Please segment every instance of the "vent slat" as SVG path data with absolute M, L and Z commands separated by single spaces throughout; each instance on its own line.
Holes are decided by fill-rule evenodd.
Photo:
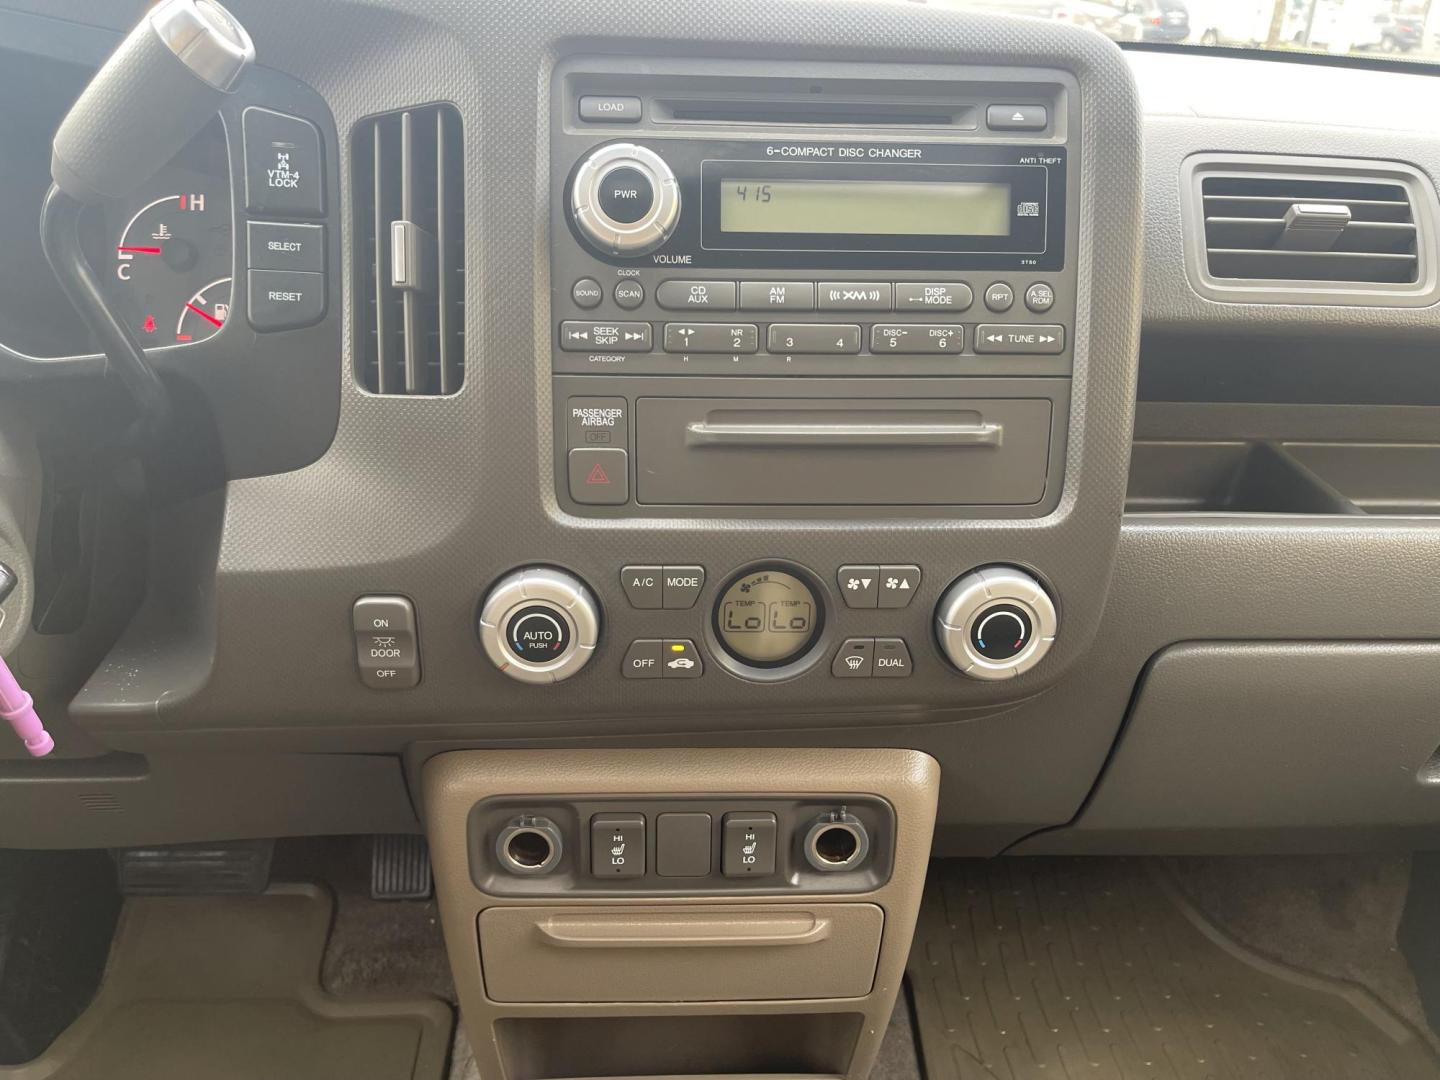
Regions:
M 1201 180 L 1207 265 L 1215 278 L 1294 283 L 1298 288 L 1310 283 L 1414 284 L 1419 278 L 1419 234 L 1406 187 L 1381 181 L 1249 175 L 1218 175 Z M 1349 212 L 1348 222 L 1338 212 L 1327 220 L 1305 204 L 1343 205 Z
M 464 233 L 462 128 L 458 114 L 451 106 L 425 106 L 372 118 L 359 125 L 355 138 L 357 214 L 365 279 L 371 283 L 365 295 L 355 297 L 364 351 L 359 367 L 360 382 L 374 393 L 426 396 L 453 394 L 462 387 L 464 375 Z

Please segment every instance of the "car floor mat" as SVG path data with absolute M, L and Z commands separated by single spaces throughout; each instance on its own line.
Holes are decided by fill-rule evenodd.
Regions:
M 34 1062 L 0 1070 L 0 1080 L 256 1080 L 442 1080 L 454 1017 L 445 1002 L 425 996 L 333 998 L 320 990 L 319 971 L 334 908 L 328 892 L 311 885 L 278 885 L 261 895 L 131 897 L 125 902 L 101 988 L 87 1011 Z
M 908 968 L 927 1080 L 1073 1080 L 1082 1076 L 1096 1080 L 1249 1080 L 1298 1077 L 1390 1080 L 1440 1077 L 1440 1064 L 1425 1040 L 1368 992 L 1356 985 L 1313 975 L 1263 958 L 1239 946 L 1207 921 L 1181 894 L 1158 862 L 1126 859 L 1006 859 L 941 861 L 932 865 Z

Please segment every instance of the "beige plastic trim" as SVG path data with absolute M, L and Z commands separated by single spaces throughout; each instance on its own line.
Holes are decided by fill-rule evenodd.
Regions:
M 671 1001 L 745 1001 L 770 999 L 853 998 L 867 994 L 873 986 L 885 914 L 874 904 L 854 903 L 811 905 L 799 909 L 753 904 L 679 911 L 629 902 L 621 909 L 591 909 L 571 914 L 548 907 L 492 907 L 479 917 L 480 949 L 487 993 L 495 1001 L 522 1003 L 573 1001 L 622 1002 L 643 999 Z
M 732 915 L 682 912 L 651 915 L 596 913 L 581 916 L 551 915 L 536 921 L 536 928 L 546 944 L 566 948 L 670 948 L 784 946 L 813 944 L 830 938 L 833 920 L 805 912 L 793 915 L 749 912 Z
M 525 1080 L 504 1070 L 495 1023 L 506 1018 L 651 1017 L 849 1013 L 865 1018 L 853 1047 L 836 1047 L 832 1059 L 848 1062 L 842 1080 L 863 1080 L 870 1071 L 903 978 L 929 858 L 939 784 L 938 763 L 919 751 L 888 749 L 718 749 L 457 751 L 430 758 L 423 771 L 424 804 L 439 906 L 464 1021 L 483 1080 Z M 764 922 L 764 933 L 794 933 L 829 907 L 874 905 L 884 916 L 869 992 L 851 997 L 703 1001 L 561 1002 L 510 1004 L 493 1000 L 486 992 L 477 931 L 482 913 L 505 908 L 536 908 L 533 898 L 497 897 L 480 893 L 470 876 L 467 822 L 472 807 L 482 799 L 503 796 L 810 796 L 834 793 L 870 794 L 887 800 L 895 810 L 897 832 L 893 873 L 885 884 L 867 893 L 748 896 L 704 895 L 597 902 L 594 898 L 546 900 L 547 917 L 563 936 L 603 936 L 615 927 L 600 927 L 594 916 L 613 912 L 622 922 L 647 908 L 653 921 L 644 928 L 622 932 L 652 939 L 675 934 L 704 937 L 711 932 L 756 935 L 755 909 L 780 917 L 793 905 L 796 921 Z M 627 965 L 662 973 L 682 949 L 628 944 Z M 804 947 L 781 946 L 785 965 L 803 965 L 812 951 L 825 952 L 824 941 Z M 531 944 L 536 953 L 571 949 L 536 931 Z M 598 951 L 574 952 L 577 973 L 606 953 Z M 773 964 L 777 942 L 769 936 L 755 952 Z M 700 946 L 713 961 L 725 956 L 725 947 Z M 734 926 L 727 931 L 726 911 L 734 912 Z M 703 914 L 701 923 L 684 921 Z M 815 1072 L 834 1073 L 834 1065 Z

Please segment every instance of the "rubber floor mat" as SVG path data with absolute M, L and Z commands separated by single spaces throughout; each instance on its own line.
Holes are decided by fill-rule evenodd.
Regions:
M 445 1069 L 452 1019 L 448 1006 L 434 997 L 331 999 L 317 982 L 333 908 L 328 894 L 311 886 L 285 885 L 260 896 L 134 897 L 126 901 L 100 991 L 88 1010 L 37 1061 L 15 1068 L 0 1068 L 1 1080 L 440 1080 Z
M 1440 1063 L 1414 1031 L 1365 991 L 1351 984 L 1324 979 L 1260 958 L 1227 939 L 1184 899 L 1157 864 L 1139 860 L 1012 858 L 932 863 L 909 970 L 927 1080 L 1062 1080 L 1266 1080 L 1297 1077 L 1389 1080 L 1440 1077 Z

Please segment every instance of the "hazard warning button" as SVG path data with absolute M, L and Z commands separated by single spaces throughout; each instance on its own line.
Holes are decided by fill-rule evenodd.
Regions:
M 620 505 L 629 502 L 628 452 L 623 449 L 596 449 L 582 448 L 569 451 L 568 459 L 568 481 L 571 498 L 578 503 L 590 505 Z

